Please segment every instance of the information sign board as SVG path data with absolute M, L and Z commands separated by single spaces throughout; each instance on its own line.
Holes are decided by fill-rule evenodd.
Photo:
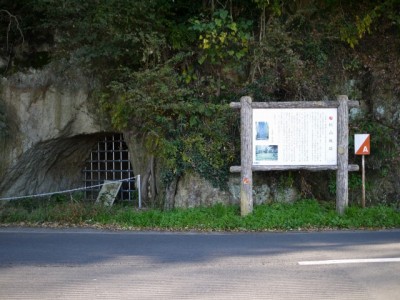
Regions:
M 310 166 L 315 165 L 337 165 L 337 108 L 279 108 L 275 109 L 253 109 L 253 165 L 306 165 Z

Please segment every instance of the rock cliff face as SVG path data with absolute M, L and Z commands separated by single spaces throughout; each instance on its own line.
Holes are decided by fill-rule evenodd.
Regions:
M 80 173 L 86 157 L 96 141 L 101 130 L 100 126 L 96 124 L 95 119 L 89 111 L 87 103 L 88 95 L 88 85 L 83 81 L 73 86 L 66 84 L 61 77 L 54 81 L 51 69 L 41 71 L 32 71 L 26 74 L 18 74 L 1 82 L 1 102 L 3 109 L 4 122 L 8 126 L 3 126 L 2 143 L 0 150 L 0 193 L 2 197 L 9 196 L 26 195 L 52 191 L 71 187 L 79 184 L 82 177 Z
M 3 78 L 1 82 L 0 115 L 0 198 L 8 197 L 32 195 L 69 189 L 83 186 L 83 176 L 82 171 L 89 154 L 100 138 L 109 132 L 97 122 L 99 118 L 89 104 L 89 84 L 86 79 L 76 74 L 68 78 L 54 74 L 54 70 L 45 69 L 40 71 L 33 70 L 24 74 L 20 73 L 8 78 Z M 149 163 L 154 159 L 143 151 L 143 141 L 127 131 L 124 135 L 129 148 L 136 155 L 131 155 L 131 161 L 135 173 L 141 174 L 144 181 L 143 185 L 147 187 L 149 178 L 154 175 Z M 187 194 L 203 195 L 199 198 L 190 196 L 193 205 L 210 204 L 212 200 L 204 188 L 211 185 L 196 176 L 187 182 L 183 180 L 171 196 L 175 198 L 175 192 L 184 196 L 179 197 L 176 206 L 188 207 L 187 200 L 182 198 Z M 212 194 L 228 204 L 229 198 L 225 193 L 213 190 Z M 162 192 L 158 186 L 150 188 L 149 192 L 153 194 Z M 205 196 L 209 200 L 201 201 Z M 194 180 L 198 183 L 193 186 Z

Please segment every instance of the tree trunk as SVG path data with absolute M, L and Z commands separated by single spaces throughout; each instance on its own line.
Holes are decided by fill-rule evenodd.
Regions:
M 156 204 L 156 199 L 159 199 L 159 177 L 156 173 L 156 160 L 153 154 L 149 152 L 146 146 L 146 135 L 139 132 L 129 131 L 131 132 L 124 132 L 124 138 L 127 144 L 130 154 L 130 158 L 132 166 L 135 176 L 140 174 L 141 178 L 141 191 L 142 201 L 145 206 L 149 206 L 154 207 Z
M 177 189 L 178 179 L 174 179 L 166 188 L 164 205 L 164 209 L 169 210 L 169 209 L 173 209 L 175 206 L 175 198 Z
M 124 138 L 129 150 L 131 163 L 135 176 L 141 174 L 141 192 L 143 205 L 149 207 L 156 207 L 160 208 L 171 209 L 174 207 L 176 190 L 178 181 L 178 179 L 174 179 L 166 188 L 161 181 L 162 161 L 149 151 L 147 147 L 146 134 L 138 132 L 131 131 L 129 132 L 124 132 Z

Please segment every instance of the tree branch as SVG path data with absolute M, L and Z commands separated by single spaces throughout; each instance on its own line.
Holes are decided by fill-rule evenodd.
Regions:
M 7 46 L 6 44 L 7 50 L 8 53 L 9 49 L 9 35 L 13 21 L 16 23 L 16 28 L 20 34 L 20 35 L 22 39 L 22 44 L 24 44 L 24 36 L 22 30 L 21 30 L 19 22 L 16 16 L 12 14 L 7 10 L 1 8 L 0 13 L 4 13 L 7 14 L 9 18 L 9 22 L 7 28 L 6 40 Z

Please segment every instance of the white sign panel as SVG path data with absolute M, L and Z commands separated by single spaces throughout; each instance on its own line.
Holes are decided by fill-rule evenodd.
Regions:
M 337 108 L 324 108 L 308 109 L 286 108 L 284 109 L 253 109 L 253 165 L 337 165 Z

